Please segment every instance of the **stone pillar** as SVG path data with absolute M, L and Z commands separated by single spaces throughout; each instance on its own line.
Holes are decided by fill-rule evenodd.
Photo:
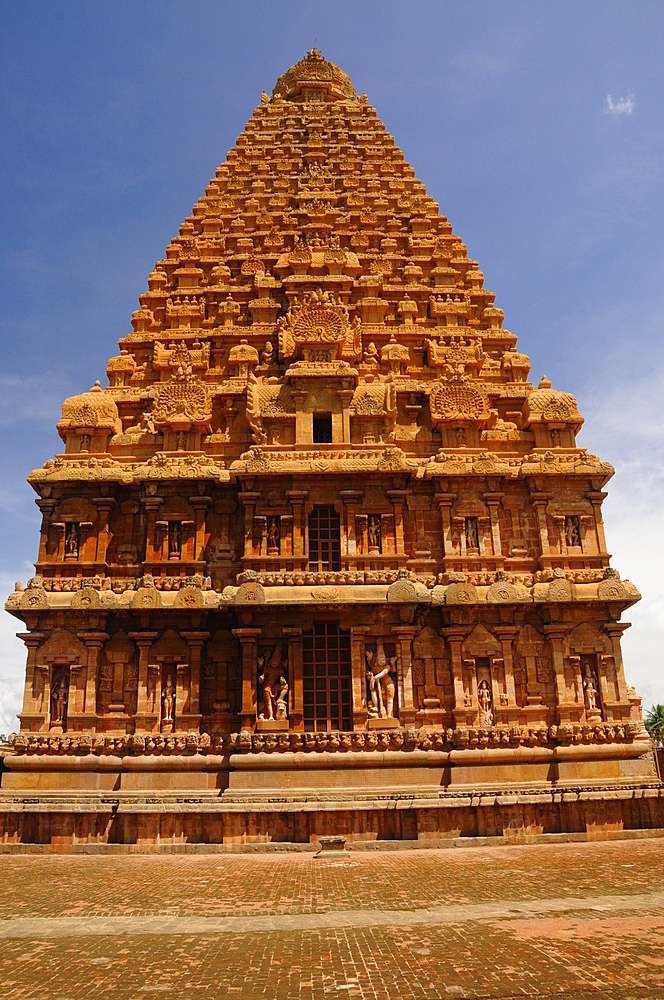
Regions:
M 342 406 L 342 431 L 343 435 L 342 440 L 345 445 L 351 442 L 350 424 L 350 403 L 354 394 L 354 390 L 339 390 L 337 394 Z
M 313 427 L 312 414 L 304 411 L 303 407 L 307 394 L 304 390 L 292 389 L 292 397 L 295 407 L 295 444 L 309 445 L 313 443 Z
M 622 622 L 612 622 L 604 624 L 604 629 L 611 641 L 619 693 L 619 702 L 629 705 L 629 699 L 625 677 L 621 647 L 621 637 L 624 631 L 630 627 L 630 623 Z
M 85 722 L 86 727 L 95 728 L 97 709 L 96 699 L 97 695 L 97 681 L 99 665 L 99 654 L 104 644 L 109 638 L 108 633 L 91 631 L 78 633 L 78 638 L 85 643 L 88 651 L 87 660 L 87 675 L 86 679 L 84 713 L 86 717 Z
M 308 491 L 288 491 L 285 496 L 291 505 L 293 517 L 293 556 L 302 558 L 305 554 L 305 534 L 303 521 L 304 511 L 304 504 L 308 495 Z
M 94 503 L 98 511 L 98 527 L 96 551 L 96 562 L 103 565 L 106 561 L 106 557 L 109 535 L 109 522 L 111 511 L 116 505 L 115 499 L 111 497 L 95 497 Z
M 461 649 L 461 645 L 467 630 L 450 627 L 441 630 L 450 648 L 450 660 L 454 689 L 454 705 L 453 714 L 456 722 L 466 724 L 466 708 L 464 698 L 463 673 L 463 665 Z
M 551 625 L 542 627 L 542 631 L 550 641 L 552 654 L 552 660 L 554 668 L 556 687 L 556 696 L 558 707 L 558 722 L 568 721 L 567 717 L 561 719 L 561 710 L 560 706 L 565 704 L 566 698 L 566 688 L 564 674 L 564 656 L 562 643 L 568 629 L 566 625 Z
M 452 537 L 451 512 L 452 505 L 456 499 L 456 495 L 445 493 L 437 493 L 434 498 L 439 510 L 441 521 L 442 537 L 443 559 L 443 565 L 447 557 L 454 555 Z
M 262 557 L 267 556 L 267 517 L 262 515 L 254 515 L 253 523 L 254 525 L 254 529 L 260 540 L 259 543 L 259 550 L 258 554 Z
M 241 729 L 251 731 L 254 727 L 257 715 L 257 678 L 256 674 L 257 654 L 257 640 L 262 634 L 262 629 L 256 628 L 240 628 L 231 630 L 242 646 L 242 664 L 243 668 L 242 689 Z
M 196 562 L 202 561 L 205 547 L 206 521 L 206 513 L 212 502 L 211 498 L 206 496 L 197 495 L 188 498 L 191 505 L 195 511 L 194 551 L 193 558 Z
M 608 555 L 605 536 L 601 506 L 603 499 L 607 496 L 607 492 L 598 491 L 587 494 L 593 507 L 594 517 L 594 523 L 597 545 L 597 552 L 601 555 Z
M 24 718 L 29 723 L 28 716 L 34 716 L 38 714 L 34 693 L 35 679 L 38 669 L 36 663 L 36 651 L 40 644 L 44 641 L 46 634 L 42 632 L 30 632 L 26 633 L 18 633 L 18 637 L 23 641 L 27 649 L 27 659 L 23 702 L 21 716 L 21 724 Z
M 150 496 L 143 499 L 143 503 L 147 513 L 146 546 L 145 562 L 151 563 L 162 558 L 161 547 L 157 556 L 155 552 L 156 528 L 157 513 L 163 502 L 162 498 Z
M 411 626 L 397 626 L 392 629 L 397 641 L 398 667 L 399 718 L 404 726 L 414 725 L 417 710 L 413 701 L 412 664 L 412 642 L 419 629 Z
M 41 563 L 47 560 L 47 544 L 52 515 L 57 505 L 56 500 L 48 498 L 49 499 L 39 499 L 36 502 L 42 514 L 42 523 L 40 529 L 40 536 L 38 562 Z
M 512 641 L 518 630 L 518 627 L 501 625 L 493 627 L 493 632 L 500 642 L 502 649 L 502 657 L 504 665 L 505 684 L 508 704 L 505 710 L 511 713 L 509 721 L 516 721 L 518 717 L 518 708 L 516 704 L 516 696 L 514 678 L 514 671 L 512 655 Z M 494 702 L 494 718 L 496 706 L 500 707 L 499 702 Z
M 289 672 L 288 681 L 290 689 L 289 696 L 289 724 L 291 729 L 301 730 L 303 725 L 303 663 L 302 640 L 302 629 L 298 627 L 287 627 L 282 629 L 282 635 L 287 639 Z
M 408 494 L 408 490 L 388 490 L 387 494 L 393 504 L 394 510 L 395 539 L 396 549 L 396 555 L 405 555 L 405 546 L 403 520 L 403 506 L 406 501 Z
M 139 650 L 139 668 L 136 718 L 135 722 L 137 731 L 151 731 L 157 721 L 160 705 L 160 692 L 155 698 L 154 712 L 148 714 L 147 706 L 149 658 L 151 646 L 158 636 L 158 632 L 138 632 L 129 634 L 136 643 Z
M 202 651 L 206 642 L 210 637 L 210 633 L 206 631 L 188 631 L 180 633 L 181 637 L 187 642 L 190 648 L 191 671 L 190 676 L 190 701 L 189 714 L 200 717 L 200 686 Z
M 69 667 L 69 683 L 67 697 L 66 730 L 71 731 L 73 728 L 72 723 L 80 716 L 76 709 L 77 697 L 78 681 L 82 666 L 80 663 L 70 662 Z
M 498 493 L 486 494 L 486 501 L 489 509 L 491 529 L 493 555 L 498 558 L 502 558 L 502 549 L 499 522 L 499 510 L 500 504 L 503 498 L 503 494 Z
M 366 702 L 366 636 L 369 630 L 369 626 L 357 626 L 350 628 L 352 684 L 352 700 L 353 728 L 357 730 L 366 726 L 368 716 Z
M 546 507 L 549 497 L 540 495 L 534 496 L 532 501 L 537 517 L 540 540 L 541 554 L 547 557 L 550 555 L 550 547 L 547 522 Z
M 176 663 L 176 684 L 175 703 L 173 731 L 185 728 L 183 724 L 183 716 L 190 714 L 184 711 L 185 701 L 185 691 L 184 684 L 186 672 L 189 668 L 189 664 L 185 663 Z
M 256 492 L 245 492 L 239 493 L 239 497 L 243 504 L 245 513 L 244 538 L 244 557 L 250 557 L 253 553 L 253 525 L 255 506 L 260 494 Z
M 355 490 L 345 490 L 340 493 L 344 506 L 344 528 L 341 541 L 342 545 L 342 555 L 353 556 L 357 554 L 356 531 L 356 509 L 362 498 L 362 492 Z

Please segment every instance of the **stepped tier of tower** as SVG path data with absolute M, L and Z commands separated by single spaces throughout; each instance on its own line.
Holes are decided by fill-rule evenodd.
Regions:
M 11 594 L 6 607 L 25 623 L 28 659 L 21 731 L 5 755 L 0 821 L 5 838 L 121 841 L 311 839 L 331 830 L 359 837 L 420 837 L 521 828 L 539 832 L 654 825 L 663 805 L 636 693 L 627 687 L 620 649 L 621 615 L 640 595 L 610 567 L 600 509 L 612 468 L 575 444 L 582 421 L 573 395 L 528 380 L 529 366 L 479 270 L 363 95 L 358 98 L 347 75 L 314 50 L 276 81 L 155 268 L 107 372 L 109 384 L 65 400 L 58 428 L 65 451 L 29 475 L 43 516 L 35 578 Z M 40 788 L 38 810 L 25 803 L 27 789 Z M 474 804 L 462 798 L 470 787 L 486 791 Z

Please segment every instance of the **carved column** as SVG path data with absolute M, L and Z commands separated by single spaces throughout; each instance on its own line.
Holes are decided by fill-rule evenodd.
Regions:
M 206 513 L 212 502 L 211 498 L 205 496 L 198 495 L 188 498 L 191 505 L 195 511 L 194 550 L 193 559 L 198 562 L 203 560 L 203 555 L 205 547 L 206 519 Z
M 105 642 L 109 640 L 109 634 L 102 632 L 91 631 L 77 633 L 80 640 L 84 642 L 88 650 L 87 661 L 87 675 L 86 679 L 84 713 L 86 717 L 85 724 L 94 730 L 96 721 L 97 703 L 97 681 L 99 665 L 99 654 Z
M 39 563 L 46 561 L 47 557 L 47 545 L 52 516 L 57 504 L 56 500 L 50 499 L 39 499 L 36 502 L 42 514 L 42 522 L 40 530 L 40 536 L 38 560 Z
M 536 513 L 540 539 L 541 555 L 548 557 L 550 554 L 550 547 L 547 522 L 546 507 L 549 498 L 548 495 L 544 496 L 533 496 L 532 502 Z
M 340 494 L 344 504 L 344 531 L 342 537 L 342 555 L 356 555 L 357 551 L 356 536 L 356 509 L 362 498 L 362 492 L 355 490 L 343 490 Z
M 629 700 L 624 672 L 623 661 L 621 647 L 621 637 L 624 631 L 630 627 L 630 623 L 622 622 L 612 622 L 604 624 L 604 629 L 611 639 L 613 654 L 619 693 L 619 701 L 629 706 Z
M 403 526 L 403 507 L 408 495 L 408 490 L 388 490 L 387 494 L 393 504 L 394 510 L 395 537 L 396 551 L 397 555 L 405 555 L 404 527 Z
M 240 628 L 231 630 L 242 646 L 242 665 L 243 669 L 242 688 L 241 727 L 244 730 L 252 730 L 256 722 L 257 706 L 257 679 L 256 675 L 257 653 L 257 640 L 262 634 L 262 630 L 257 628 Z
M 37 677 L 36 653 L 38 646 L 44 641 L 45 633 L 41 632 L 30 632 L 28 633 L 19 633 L 18 637 L 23 641 L 27 649 L 27 660 L 21 720 L 29 723 L 29 717 L 39 715 L 42 723 L 41 715 L 38 710 L 34 693 L 36 675 Z
M 500 504 L 503 498 L 503 494 L 498 493 L 486 494 L 486 501 L 489 509 L 491 530 L 493 555 L 498 558 L 502 557 L 502 549 L 499 522 L 499 512 Z
M 239 493 L 239 497 L 242 502 L 245 513 L 244 538 L 244 557 L 250 557 L 253 553 L 253 526 L 255 506 L 260 494 L 256 492 L 244 492 Z
M 466 630 L 450 627 L 441 630 L 449 645 L 450 651 L 450 660 L 454 689 L 454 706 L 453 713 L 456 723 L 466 724 L 466 709 L 464 697 L 463 672 L 463 665 L 461 647 L 462 642 L 465 636 Z
M 366 689 L 366 636 L 369 630 L 369 626 L 357 626 L 350 628 L 352 683 L 352 697 L 353 729 L 365 728 L 367 722 Z
M 137 731 L 151 731 L 157 720 L 160 702 L 156 699 L 153 713 L 148 713 L 147 706 L 149 655 L 152 644 L 158 636 L 158 632 L 136 632 L 130 633 L 130 637 L 136 642 L 139 650 L 139 669 L 137 699 L 137 708 L 135 722 Z
M 109 522 L 111 511 L 116 505 L 115 499 L 111 497 L 96 497 L 93 501 L 99 513 L 96 552 L 96 562 L 101 564 L 105 563 L 109 537 Z
M 455 495 L 447 493 L 437 493 L 434 498 L 439 510 L 441 521 L 443 549 L 443 564 L 445 563 L 446 557 L 454 555 L 452 537 L 451 510 L 452 505 L 456 499 Z
M 287 627 L 282 629 L 282 634 L 288 641 L 288 658 L 289 672 L 288 681 L 290 688 L 289 704 L 290 708 L 289 714 L 290 728 L 301 730 L 303 722 L 303 665 L 302 642 L 302 629 L 298 627 Z
M 417 710 L 413 700 L 412 665 L 412 642 L 419 629 L 411 626 L 397 626 L 392 629 L 397 641 L 398 665 L 399 717 L 404 726 L 414 725 Z
M 512 641 L 518 630 L 517 627 L 500 625 L 493 628 L 493 632 L 501 644 L 504 667 L 505 683 L 508 705 L 503 709 L 501 714 L 507 713 L 510 722 L 516 722 L 518 717 L 518 708 L 516 704 L 516 696 L 514 678 L 514 671 L 512 655 Z M 496 706 L 500 708 L 499 701 L 494 703 L 494 718 Z
M 354 394 L 354 390 L 350 389 L 339 390 L 337 394 L 342 406 L 342 420 L 343 444 L 349 444 L 351 439 L 350 428 L 350 403 Z
M 82 667 L 81 663 L 74 662 L 70 662 L 69 669 L 69 684 L 67 698 L 66 729 L 70 732 L 73 728 L 73 723 L 75 719 L 80 718 L 77 708 L 77 691 L 79 684 L 79 678 Z
M 156 529 L 156 523 L 157 513 L 163 502 L 162 498 L 152 496 L 143 498 L 143 504 L 147 513 L 146 550 L 145 561 L 150 564 L 157 559 L 161 559 L 161 545 L 158 557 L 155 553 Z
M 607 492 L 598 491 L 587 494 L 592 505 L 594 513 L 594 524 L 597 543 L 597 550 L 600 555 L 608 555 L 605 536 L 601 506 L 603 499 L 607 496 Z
M 304 504 L 308 495 L 308 491 L 287 491 L 286 496 L 291 505 L 293 517 L 293 556 L 298 557 L 304 556 L 305 552 L 305 548 L 304 544 L 305 534 L 303 521 L 304 509 Z
M 185 663 L 176 663 L 176 687 L 175 700 L 174 723 L 173 731 L 185 728 L 183 717 L 190 714 L 184 711 L 185 703 L 185 692 L 184 683 L 189 664 Z
M 542 626 L 542 632 L 550 640 L 556 685 L 556 696 L 558 707 L 558 722 L 568 721 L 567 715 L 563 719 L 564 711 L 560 708 L 566 703 L 566 690 L 564 670 L 563 640 L 567 632 L 567 626 L 561 625 Z
M 191 667 L 190 678 L 190 697 L 189 714 L 199 718 L 190 720 L 193 724 L 200 721 L 200 686 L 202 650 L 211 633 L 205 631 L 189 631 L 180 633 L 183 639 L 187 640 L 190 650 Z

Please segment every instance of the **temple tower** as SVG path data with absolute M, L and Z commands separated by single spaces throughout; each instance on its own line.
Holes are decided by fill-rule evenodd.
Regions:
M 6 608 L 24 623 L 27 665 L 20 733 L 5 753 L 0 799 L 0 830 L 5 839 L 56 843 L 310 840 L 335 831 L 353 838 L 418 838 L 429 843 L 455 835 L 584 831 L 661 825 L 662 797 L 636 694 L 626 684 L 620 649 L 622 614 L 640 595 L 610 567 L 600 509 L 612 468 L 575 444 L 582 421 L 573 395 L 529 380 L 529 364 L 464 245 L 349 77 L 313 49 L 267 93 L 154 270 L 107 372 L 108 385 L 65 400 L 58 428 L 65 450 L 29 476 L 43 516 L 35 578 L 10 596 Z

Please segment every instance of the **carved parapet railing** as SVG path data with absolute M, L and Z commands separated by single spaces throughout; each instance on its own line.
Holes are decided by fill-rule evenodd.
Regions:
M 529 728 L 517 725 L 482 728 L 461 726 L 455 728 L 425 729 L 412 726 L 380 731 L 363 731 L 303 733 L 289 731 L 269 733 L 247 731 L 218 734 L 187 732 L 137 734 L 120 736 L 100 733 L 79 733 L 55 735 L 44 733 L 18 733 L 6 747 L 6 756 L 52 755 L 78 757 L 87 755 L 100 756 L 243 753 L 255 753 L 279 751 L 302 752 L 331 752 L 388 750 L 436 750 L 571 746 L 633 743 L 640 736 L 640 728 L 634 721 L 624 723 L 568 724 Z

